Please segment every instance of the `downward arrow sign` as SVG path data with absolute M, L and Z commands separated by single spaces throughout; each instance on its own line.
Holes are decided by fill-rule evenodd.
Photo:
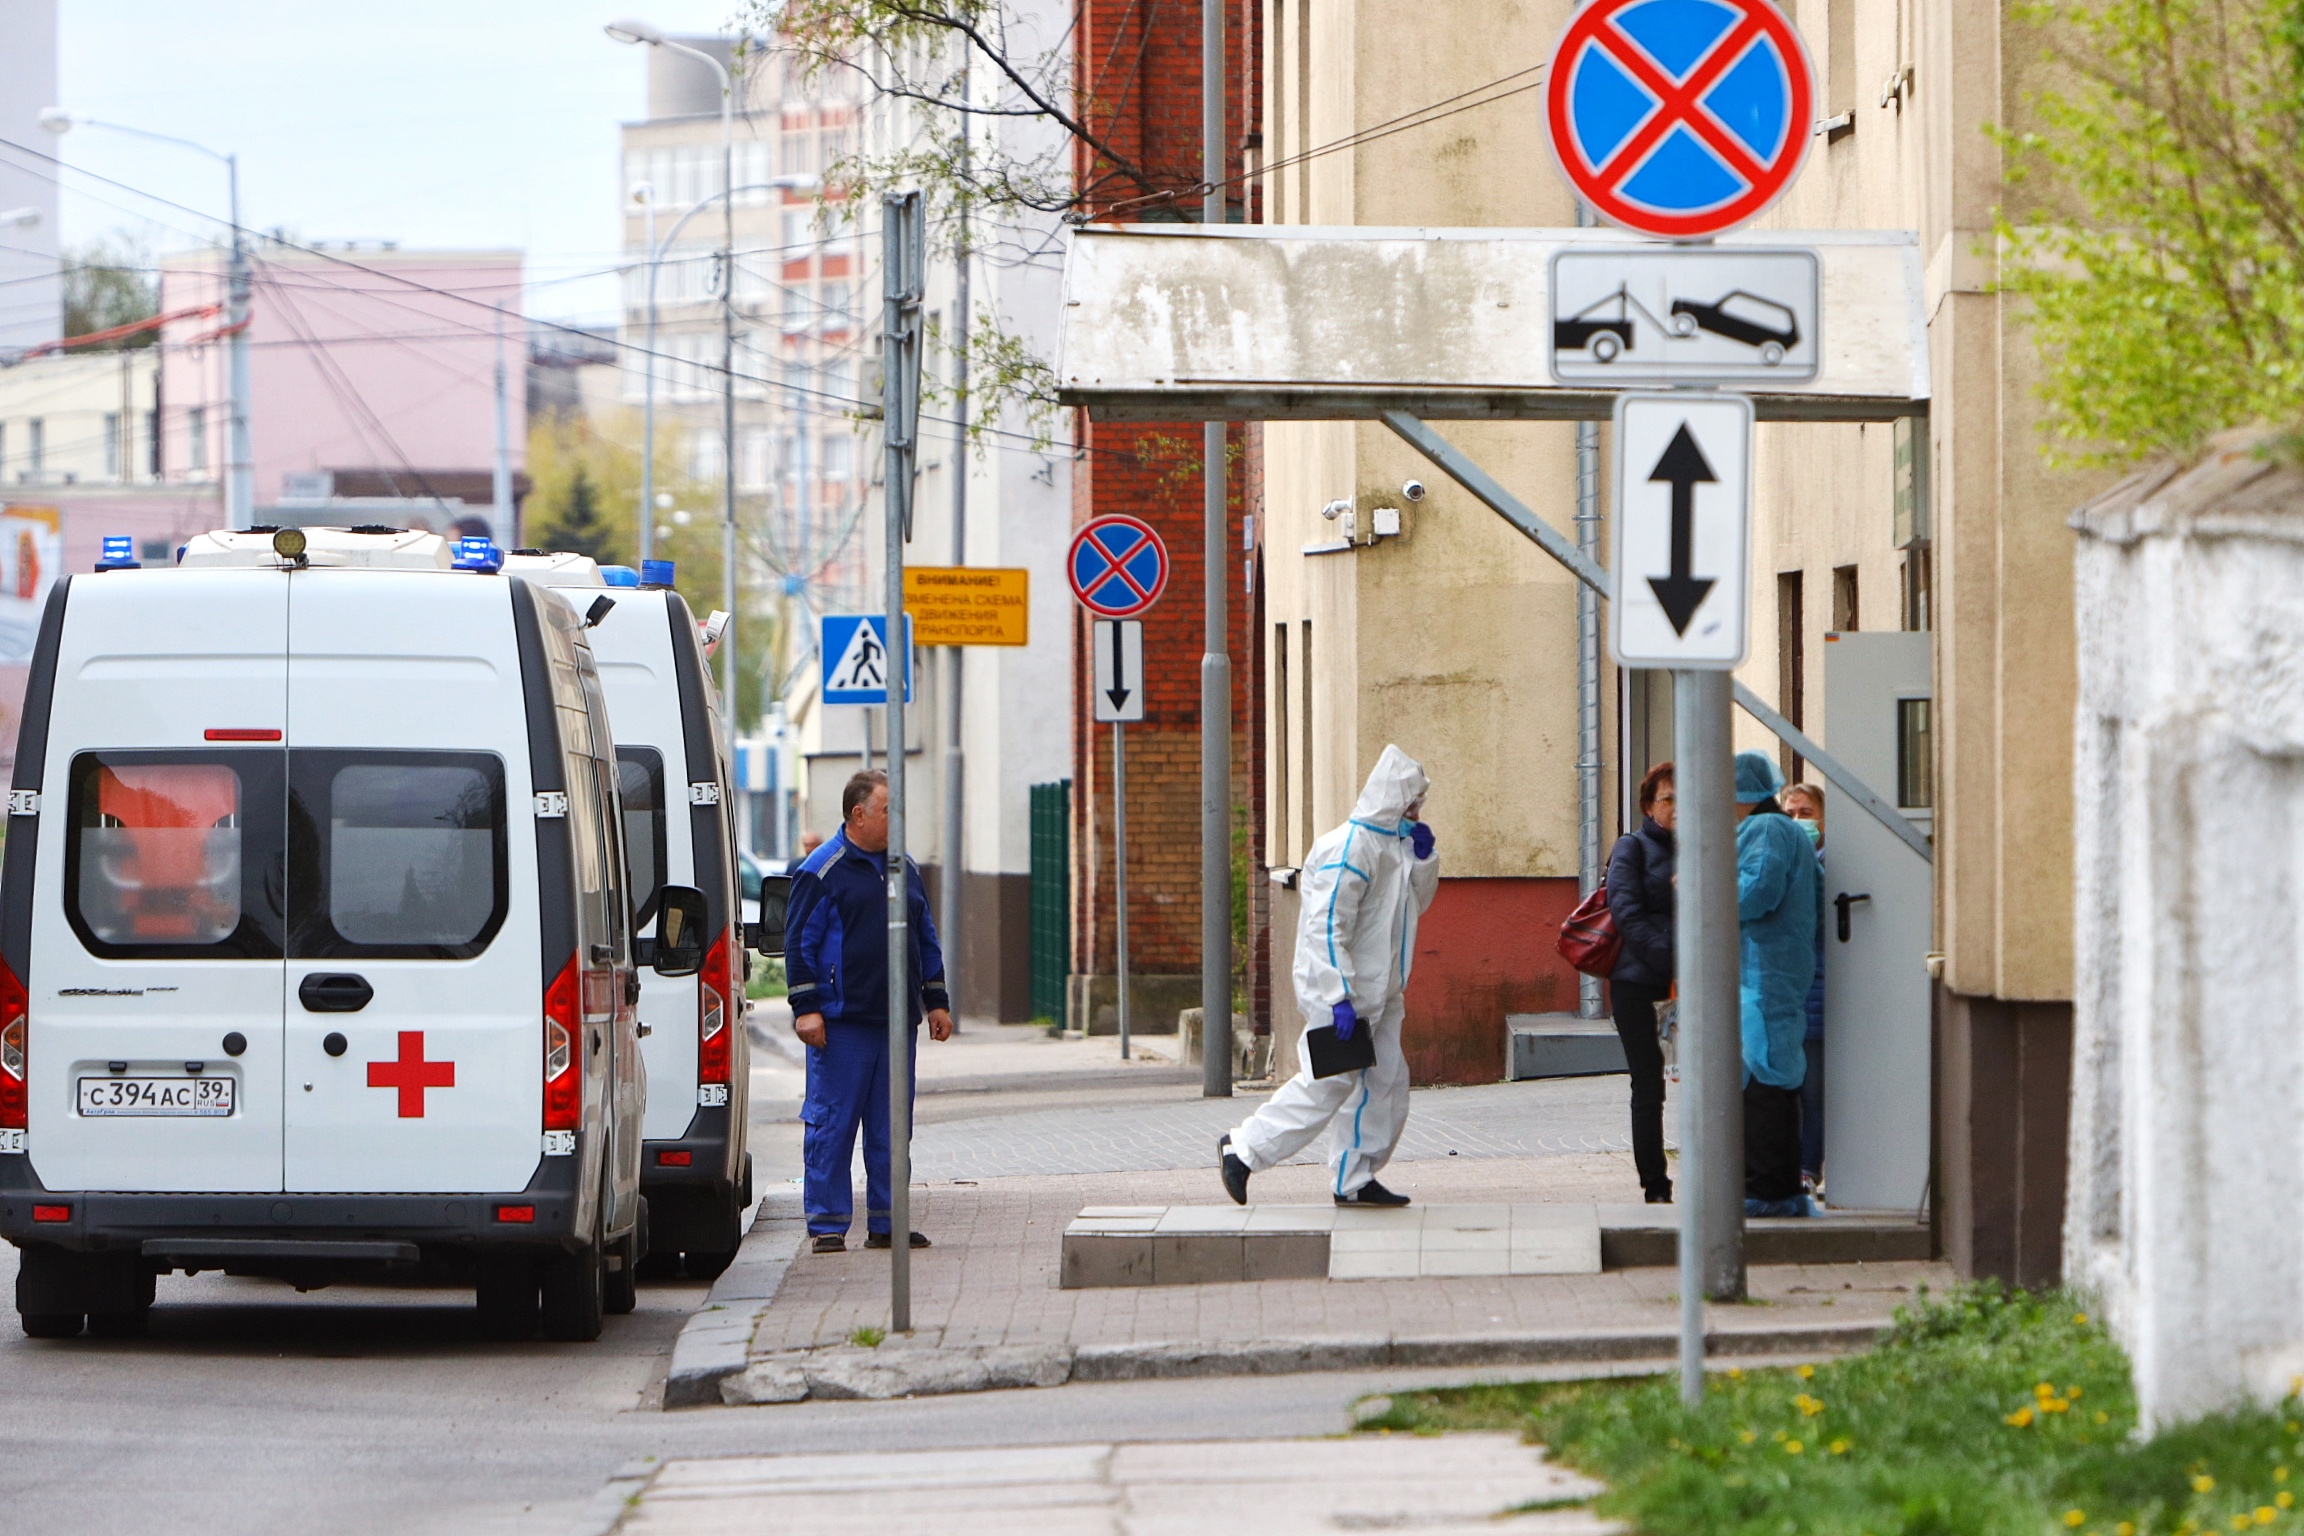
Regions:
M 1695 485 L 1717 482 L 1714 472 L 1683 421 L 1648 477 L 1651 482 L 1669 482 L 1672 488 L 1670 563 L 1668 575 L 1647 580 L 1676 633 L 1682 635 L 1715 582 L 1713 578 L 1697 578 L 1691 574 Z
M 1110 621 L 1112 639 L 1111 650 L 1112 673 L 1111 680 L 1112 686 L 1105 690 L 1116 711 L 1124 711 L 1132 690 L 1124 686 L 1126 670 L 1124 652 L 1126 633 L 1122 624 L 1116 621 Z

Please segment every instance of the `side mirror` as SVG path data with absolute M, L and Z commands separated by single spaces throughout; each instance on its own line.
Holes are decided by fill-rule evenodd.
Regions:
M 769 957 L 780 957 L 785 951 L 785 918 L 791 883 L 790 875 L 763 875 L 759 900 L 759 920 L 748 925 L 745 937 L 746 947 Z
M 660 912 L 652 966 L 660 976 L 681 977 L 697 974 L 703 963 L 708 939 L 706 898 L 700 889 L 666 884 L 659 893 Z

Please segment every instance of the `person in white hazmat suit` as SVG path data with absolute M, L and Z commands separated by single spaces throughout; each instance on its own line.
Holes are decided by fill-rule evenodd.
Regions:
M 1410 1201 L 1376 1181 L 1402 1134 L 1409 1103 L 1409 1077 L 1401 1042 L 1404 999 L 1419 918 L 1436 893 L 1438 866 L 1432 832 L 1418 819 L 1429 782 L 1420 766 L 1394 745 L 1387 745 L 1369 777 L 1349 820 L 1314 843 L 1304 860 L 1299 886 L 1301 916 L 1292 973 L 1296 999 L 1309 1029 L 1333 1025 L 1341 1038 L 1363 1029 L 1373 1032 L 1373 1066 L 1315 1078 L 1309 1049 L 1298 1071 L 1255 1114 L 1220 1140 L 1219 1163 L 1226 1190 L 1237 1203 L 1246 1204 L 1248 1177 L 1287 1161 L 1326 1129 L 1330 1191 L 1339 1205 L 1402 1206 Z

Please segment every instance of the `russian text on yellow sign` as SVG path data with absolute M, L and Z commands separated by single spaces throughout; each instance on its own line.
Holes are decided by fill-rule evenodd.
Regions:
M 1029 637 L 1029 570 L 1020 568 L 935 567 L 905 567 L 905 606 L 912 619 L 916 643 L 926 646 L 959 645 L 1027 645 Z

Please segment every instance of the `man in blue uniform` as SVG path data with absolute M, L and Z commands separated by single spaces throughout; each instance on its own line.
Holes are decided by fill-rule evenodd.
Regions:
M 850 1169 L 858 1128 L 862 1128 L 867 1179 L 867 1248 L 886 1248 L 891 1242 L 887 894 L 888 792 L 885 772 L 870 770 L 853 775 L 842 792 L 843 828 L 804 859 L 793 877 L 788 905 L 786 963 L 796 1034 L 808 1048 L 804 1109 L 804 1205 L 814 1253 L 842 1252 L 854 1210 Z M 907 1049 L 916 1056 L 917 1026 L 925 1015 L 933 1039 L 944 1041 L 954 1032 L 940 949 L 918 868 L 907 858 L 909 966 Z M 911 1247 L 930 1246 L 921 1232 L 911 1232 Z

